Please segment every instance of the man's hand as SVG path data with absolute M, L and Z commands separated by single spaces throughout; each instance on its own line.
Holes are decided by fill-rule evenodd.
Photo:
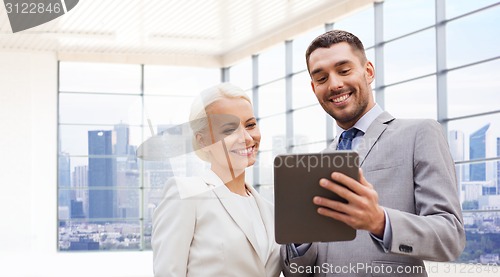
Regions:
M 319 206 L 317 213 L 343 222 L 355 229 L 362 229 L 370 232 L 379 238 L 383 238 L 385 223 L 385 214 L 382 208 L 378 203 L 378 194 L 373 187 L 364 177 L 360 168 L 359 172 L 360 178 L 359 182 L 343 174 L 336 172 L 332 173 L 331 177 L 333 182 L 324 178 L 320 180 L 320 185 L 324 188 L 330 190 L 346 200 L 348 203 L 344 203 L 317 196 L 312 201 Z

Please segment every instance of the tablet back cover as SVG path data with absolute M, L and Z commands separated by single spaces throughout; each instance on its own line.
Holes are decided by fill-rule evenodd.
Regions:
M 318 206 L 312 202 L 314 195 L 336 200 L 347 202 L 334 193 L 321 187 L 318 182 L 322 178 L 330 179 L 331 173 L 335 171 L 340 172 L 359 181 L 359 158 L 357 153 L 353 151 L 336 151 L 328 153 L 302 154 L 292 154 L 278 155 L 274 161 L 275 220 L 275 234 L 276 242 L 281 244 L 292 243 L 341 241 L 353 240 L 356 236 L 356 230 L 342 222 L 321 215 L 317 213 Z

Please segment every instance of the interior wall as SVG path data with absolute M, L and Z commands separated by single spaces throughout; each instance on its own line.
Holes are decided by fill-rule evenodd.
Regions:
M 52 277 L 91 276 L 143 277 L 152 276 L 152 251 L 135 252 L 81 253 L 61 253 L 57 251 L 57 72 L 57 55 L 53 52 L 27 52 L 5 51 L 0 53 L 0 144 L 2 156 L 0 160 L 0 216 L 2 223 L 0 230 L 0 276 L 48 276 Z

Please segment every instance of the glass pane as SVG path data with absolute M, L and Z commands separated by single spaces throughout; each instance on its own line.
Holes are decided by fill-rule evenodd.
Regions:
M 117 219 L 136 219 L 140 218 L 140 199 L 141 195 L 139 189 L 124 189 L 116 186 L 112 189 L 103 189 L 111 186 L 103 186 L 99 187 L 90 185 L 92 186 L 75 189 L 67 189 L 59 188 L 58 217 L 60 220 L 81 219 L 95 219 L 97 220 L 108 219 L 112 220 Z M 88 179 L 92 179 L 91 175 Z
M 259 73 L 258 78 L 259 84 L 263 84 L 271 81 L 276 80 L 285 76 L 285 47 L 284 43 L 280 43 L 280 44 L 262 53 L 258 57 L 258 71 Z
M 274 185 L 274 180 L 273 169 L 274 159 L 277 155 L 287 153 L 283 147 L 279 149 L 275 149 L 271 151 L 262 151 L 259 155 L 258 163 L 259 169 L 259 179 L 257 184 L 262 185 Z
M 122 161 L 117 161 L 117 159 L 109 158 L 87 158 L 75 157 L 69 158 L 61 155 L 59 158 L 58 182 L 59 196 L 59 208 L 64 206 L 71 210 L 71 200 L 88 199 L 88 191 L 89 187 L 106 189 L 113 188 L 138 188 L 141 183 L 139 172 L 141 168 L 135 161 L 130 162 L 130 160 Z M 83 201 L 85 209 L 88 212 L 88 201 Z M 104 172 L 105 169 L 109 169 L 109 171 Z
M 73 92 L 93 92 L 116 93 L 137 94 L 141 94 L 141 66 L 136 64 L 114 64 L 92 63 L 70 62 L 60 62 L 60 91 Z
M 306 50 L 309 45 L 316 37 L 325 32 L 324 27 L 320 27 L 299 36 L 293 39 L 293 63 L 292 61 L 293 67 L 293 71 L 294 73 L 302 70 L 306 70 L 307 68 L 305 57 Z
M 475 1 L 467 0 L 446 0 L 445 7 L 446 5 L 446 16 L 448 19 L 482 8 L 486 6 L 499 3 L 498 0 L 473 0 Z
M 258 122 L 262 136 L 260 147 L 260 151 L 271 150 L 285 149 L 286 145 L 286 130 L 285 132 L 286 123 L 285 114 L 278 115 L 262 119 Z
M 459 177 L 459 183 L 462 206 L 462 210 L 483 210 L 500 209 L 500 187 L 499 174 L 498 170 L 500 165 L 500 161 L 489 161 L 487 162 L 468 163 L 458 165 L 457 177 Z
M 384 51 L 385 55 L 384 59 L 385 63 L 385 80 L 386 84 L 389 84 L 435 72 L 436 68 L 435 35 L 435 29 L 430 29 L 386 44 Z
M 271 83 L 267 85 L 260 87 L 258 93 L 259 97 L 258 106 L 258 116 L 259 118 L 271 115 L 285 112 L 286 105 L 285 94 L 286 94 L 285 87 L 285 80 L 279 80 L 279 81 Z
M 316 97 L 312 89 L 311 84 L 311 79 L 307 71 L 292 76 L 292 106 L 294 109 L 310 105 L 317 104 L 318 102 Z
M 452 68 L 458 66 L 481 60 L 499 56 L 500 32 L 500 28 L 498 28 L 498 18 L 500 18 L 500 5 L 496 7 L 458 19 L 448 23 L 446 27 L 447 64 L 448 68 Z
M 489 270 L 493 270 L 494 274 L 493 275 L 497 274 L 499 259 L 498 249 L 500 249 L 500 213 L 495 211 L 489 212 L 464 212 L 463 216 L 466 234 L 466 245 L 464 251 L 458 259 L 457 262 L 476 264 L 478 263 L 487 264 L 491 266 Z M 498 209 L 499 195 L 495 196 L 490 196 L 490 199 L 496 199 Z
M 390 113 L 397 118 L 426 118 L 437 119 L 437 105 L 436 82 L 435 76 L 429 77 L 388 87 L 385 90 L 385 109 Z
M 118 124 L 110 126 L 80 125 L 59 125 L 60 151 L 72 155 L 88 155 L 89 136 L 89 132 L 101 131 L 112 133 L 110 138 L 111 148 L 110 154 L 114 155 L 131 156 L 135 156 L 135 151 L 142 142 L 142 128 L 125 124 Z
M 496 111 L 500 110 L 500 79 L 497 77 L 500 76 L 500 60 L 493 61 L 449 72 L 447 77 L 448 99 L 448 117 L 455 117 L 491 111 Z M 474 92 L 474 97 L 471 97 L 471 92 Z
M 143 246 L 142 250 L 152 250 L 151 243 L 152 224 L 152 221 L 150 220 L 145 220 L 144 224 L 143 233 Z
M 371 49 L 365 50 L 365 52 L 366 56 L 369 61 L 372 62 L 373 65 L 375 69 L 376 75 L 377 73 L 377 66 L 375 62 L 375 52 L 374 48 L 369 48 Z M 376 77 L 372 82 L 371 86 L 373 90 L 376 86 Z
M 59 226 L 58 249 L 61 251 L 89 251 L 128 250 L 139 250 L 141 246 L 141 225 L 139 220 L 122 220 L 119 222 L 104 220 L 95 221 L 79 220 L 59 220 Z
M 182 155 L 163 161 L 143 161 L 144 165 L 144 175 L 143 177 L 144 187 L 163 189 L 169 178 L 174 177 L 202 176 L 204 170 L 208 170 L 209 166 L 208 162 L 203 161 L 194 153 L 187 153 L 186 155 Z
M 366 49 L 374 45 L 374 28 L 369 28 L 366 26 L 374 26 L 374 12 L 373 5 L 369 6 L 369 7 L 355 13 L 334 23 L 334 29 L 338 29 L 347 31 L 355 35 L 360 39 Z
M 230 75 L 229 82 L 245 90 L 250 89 L 252 86 L 253 75 L 252 60 L 251 58 L 247 58 L 235 65 L 231 66 L 229 70 Z
M 327 115 L 321 106 L 318 103 L 317 105 L 310 107 L 297 110 L 293 112 L 293 124 L 294 140 L 293 145 L 299 145 L 325 140 L 326 136 L 326 117 Z
M 448 131 L 456 131 L 460 134 L 456 136 L 463 136 L 463 145 L 457 145 L 458 149 L 464 149 L 464 160 L 484 158 L 485 157 L 500 157 L 500 152 L 497 148 L 500 141 L 498 138 L 500 137 L 500 113 L 496 113 L 488 116 L 481 116 L 458 120 L 449 121 L 448 126 Z
M 85 124 L 117 124 L 121 122 L 133 125 L 140 125 L 142 118 L 142 103 L 141 96 L 113 95 L 80 94 L 64 93 L 59 93 L 59 123 L 67 123 L 72 124 L 76 123 Z
M 153 94 L 176 95 L 184 96 L 189 95 L 193 96 L 199 94 L 202 90 L 220 83 L 220 68 L 208 68 L 188 67 L 172 66 L 144 65 L 144 86 L 145 94 Z
M 326 142 L 325 141 L 321 141 L 323 142 L 320 142 L 309 144 L 294 146 L 292 149 L 292 153 L 298 153 L 296 154 L 303 153 L 316 153 L 320 152 L 326 148 L 327 146 Z
M 407 0 L 403 1 L 395 0 L 387 0 L 383 2 L 384 32 L 384 39 L 389 40 L 423 28 L 428 27 L 435 24 L 435 0 Z
M 159 128 L 166 127 L 169 125 L 188 123 L 192 103 L 195 97 L 190 97 L 154 96 L 145 96 L 144 98 L 145 124 L 148 124 L 148 118 L 156 131 Z

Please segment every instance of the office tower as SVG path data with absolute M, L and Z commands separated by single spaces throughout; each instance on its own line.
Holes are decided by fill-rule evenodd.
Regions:
M 490 142 L 490 138 L 489 131 L 490 125 L 489 123 L 484 126 L 475 132 L 470 135 L 469 143 L 470 149 L 470 160 L 483 159 L 491 155 Z M 474 163 L 470 165 L 470 181 L 485 181 L 493 177 L 491 168 L 487 162 L 481 163 Z
M 117 208 L 115 216 L 118 218 L 122 218 L 139 217 L 139 206 L 138 191 L 129 189 L 129 188 L 138 186 L 139 173 L 137 169 L 135 157 L 131 157 L 130 133 L 129 125 L 122 123 L 114 125 L 114 131 L 117 139 L 114 142 L 114 153 L 116 156 L 116 187 L 119 188 L 115 193 L 116 197 Z M 126 189 L 120 189 L 122 188 L 128 188 Z
M 448 142 L 451 154 L 454 161 L 463 161 L 465 158 L 465 144 L 464 139 L 465 137 L 463 132 L 458 130 L 453 130 L 449 132 L 448 138 Z M 459 186 L 462 181 L 466 181 L 466 174 L 469 173 L 464 171 L 469 168 L 459 164 L 455 166 L 456 172 L 457 182 Z
M 454 161 L 463 161 L 465 156 L 465 152 L 464 133 L 461 131 L 457 130 L 453 130 L 451 131 L 450 131 L 448 136 L 448 140 L 450 151 L 451 154 Z
M 497 194 L 500 194 L 500 161 L 497 161 L 496 164 L 496 174 L 497 190 Z M 497 147 L 497 151 L 496 156 L 499 157 L 500 157 L 500 137 L 498 137 L 496 141 Z
M 128 155 L 129 147 L 129 126 L 130 125 L 121 123 L 119 124 L 114 125 L 114 130 L 116 135 L 115 152 L 113 152 L 117 155 Z
M 84 215 L 88 215 L 88 166 L 84 165 L 79 166 L 75 166 L 72 175 L 73 179 L 72 180 L 72 191 L 73 193 L 71 199 L 81 203 L 82 207 L 83 218 L 87 216 Z M 82 218 L 79 210 L 74 213 L 71 210 L 71 218 L 73 218 L 73 214 L 77 218 Z
M 71 200 L 71 212 L 70 217 L 73 219 L 78 219 L 85 218 L 85 216 L 83 202 L 82 200 Z
M 59 190 L 58 205 L 60 208 L 63 207 L 70 208 L 71 194 L 70 188 L 71 184 L 70 160 L 69 154 L 64 152 L 60 152 L 58 159 L 58 184 Z
M 88 145 L 89 163 L 88 176 L 89 198 L 89 219 L 101 219 L 114 218 L 116 214 L 116 193 L 115 189 L 116 185 L 115 168 L 115 159 L 112 157 L 113 153 L 112 143 L 113 131 L 105 131 L 97 130 L 95 131 L 88 131 Z

